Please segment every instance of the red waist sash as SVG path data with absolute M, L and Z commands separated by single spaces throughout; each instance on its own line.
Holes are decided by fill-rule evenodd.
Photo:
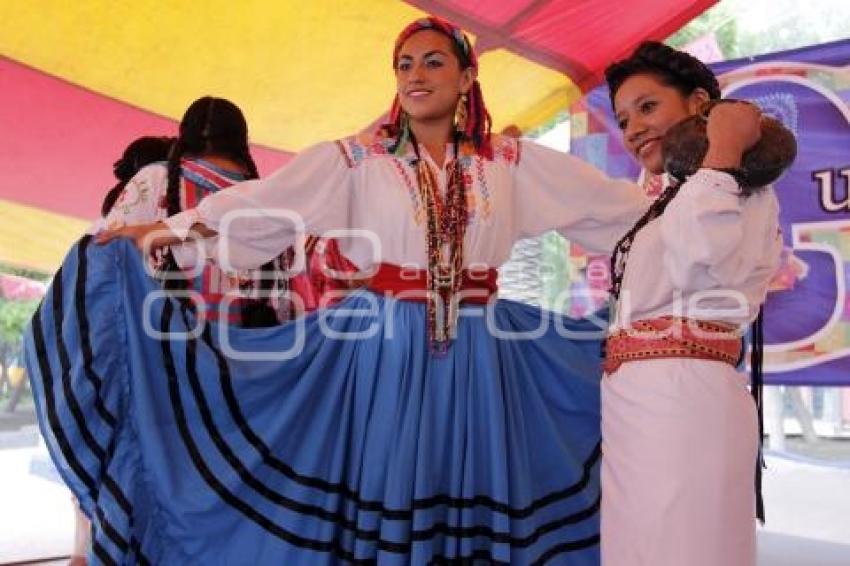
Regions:
M 402 267 L 396 264 L 380 263 L 377 271 L 367 284 L 368 288 L 377 293 L 393 296 L 398 296 L 399 299 L 420 302 L 425 302 L 427 298 L 427 270 L 421 270 Z M 497 281 L 498 273 L 496 269 L 488 268 L 463 269 L 460 293 L 461 302 L 484 304 L 498 291 Z

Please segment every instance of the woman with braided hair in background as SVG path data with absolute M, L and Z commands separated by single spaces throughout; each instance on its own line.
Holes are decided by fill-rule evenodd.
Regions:
M 118 182 L 110 189 L 105 197 L 101 207 L 101 216 L 105 217 L 109 215 L 115 203 L 127 184 L 143 167 L 156 162 L 165 162 L 168 158 L 174 138 L 165 136 L 143 136 L 130 143 L 124 151 L 121 157 L 113 164 L 113 172 Z
M 194 101 L 185 112 L 180 124 L 178 137 L 174 139 L 166 160 L 142 168 L 117 195 L 110 194 L 113 204 L 105 219 L 106 228 L 146 223 L 162 219 L 198 205 L 205 197 L 240 181 L 259 177 L 249 149 L 247 124 L 241 110 L 233 103 L 225 99 L 206 96 Z M 184 290 L 192 287 L 203 300 L 204 317 L 213 321 L 222 320 L 247 327 L 268 326 L 278 323 L 269 298 L 275 286 L 283 284 L 279 275 L 286 266 L 282 264 L 290 254 L 283 254 L 253 272 L 227 273 L 197 257 L 195 248 L 185 247 L 159 255 L 152 266 L 163 277 L 166 288 Z M 242 295 L 230 302 L 227 313 L 219 313 L 222 298 L 235 293 Z M 262 296 L 251 296 L 251 290 L 263 290 Z M 280 318 L 289 319 L 289 312 L 283 312 Z M 204 264 L 202 269 L 197 269 L 199 262 Z
M 743 330 L 757 318 L 783 246 L 778 223 L 778 203 L 772 187 L 744 187 L 739 178 L 742 156 L 760 139 L 760 112 L 748 103 L 725 103 L 714 106 L 707 120 L 708 151 L 699 170 L 685 180 L 671 180 L 651 208 L 618 243 L 612 261 L 613 298 L 617 305 L 607 346 L 606 376 L 603 380 L 602 557 L 604 566 L 751 566 L 755 564 L 755 515 L 761 518 L 760 479 L 758 396 L 759 359 L 754 358 L 754 404 L 744 375 L 737 372 Z M 664 174 L 663 137 L 674 124 L 701 111 L 705 103 L 721 98 L 718 83 L 710 69 L 693 57 L 659 43 L 646 42 L 627 59 L 614 63 L 605 71 L 614 112 L 627 148 L 650 175 Z
M 149 222 L 179 212 L 187 205 L 194 205 L 207 194 L 225 188 L 234 182 L 258 176 L 247 142 L 247 125 L 239 108 L 227 100 L 205 97 L 194 101 L 183 116 L 178 138 L 147 136 L 132 141 L 114 165 L 113 172 L 118 181 L 105 196 L 101 210 L 102 217 L 89 230 L 89 234 L 111 227 Z M 192 283 L 205 302 L 205 310 L 216 306 L 221 296 L 230 289 L 226 284 L 235 280 L 208 264 Z M 242 307 L 227 321 L 248 326 L 266 326 L 277 322 L 265 302 L 240 300 L 237 304 Z M 91 542 L 91 523 L 75 501 L 75 541 L 70 566 L 85 566 Z M 163 273 L 168 272 L 165 283 L 168 288 L 187 289 L 190 285 L 170 252 L 158 257 L 150 266 Z M 193 250 L 175 250 L 186 273 L 192 273 L 195 260 Z M 205 313 L 212 320 L 216 320 L 217 312 Z

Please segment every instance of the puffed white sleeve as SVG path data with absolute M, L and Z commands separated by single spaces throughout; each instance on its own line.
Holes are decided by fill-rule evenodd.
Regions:
M 149 223 L 161 219 L 165 216 L 165 210 L 160 207 L 160 201 L 164 195 L 167 184 L 167 168 L 160 164 L 153 164 L 142 168 L 129 181 L 121 192 L 112 208 L 101 224 L 107 228 L 112 228 L 125 225 L 133 225 Z
M 779 227 L 779 206 L 772 187 L 765 187 L 749 197 L 742 196 L 737 183 L 730 174 L 702 168 L 684 183 L 661 217 L 661 231 L 664 248 L 663 261 L 675 286 L 684 291 L 724 288 L 737 288 L 755 275 L 767 282 L 778 266 L 782 248 L 782 239 Z
M 621 179 L 612 179 L 591 165 L 574 156 L 523 140 L 519 162 L 516 166 L 514 204 L 518 217 L 518 238 L 534 236 L 553 229 L 592 252 L 610 254 L 618 240 L 628 231 L 648 208 L 650 201 L 634 182 Z
M 204 198 L 197 208 L 184 211 L 165 220 L 171 231 L 182 239 L 186 239 L 192 226 L 199 223 L 217 232 L 217 240 L 207 241 L 207 254 L 225 270 L 254 269 L 275 257 L 295 242 L 297 235 L 306 232 L 321 234 L 330 229 L 343 229 L 349 227 L 352 176 L 337 142 L 324 142 L 300 153 L 289 163 L 268 177 L 242 182 Z

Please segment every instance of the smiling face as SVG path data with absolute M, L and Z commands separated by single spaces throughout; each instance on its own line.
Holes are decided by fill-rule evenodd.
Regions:
M 471 88 L 474 79 L 471 68 L 461 69 L 459 60 L 453 49 L 452 40 L 442 33 L 431 30 L 424 30 L 413 34 L 402 46 L 398 55 L 395 72 L 397 81 L 397 90 L 401 106 L 413 122 L 429 122 L 453 119 L 459 97 Z
M 638 161 L 643 167 L 653 174 L 663 173 L 663 158 L 661 148 L 661 140 L 669 128 L 680 121 L 696 113 L 709 96 L 707 92 L 701 88 L 686 96 L 673 86 L 666 85 L 655 75 L 648 73 L 641 73 L 632 76 L 625 80 L 617 91 L 614 98 L 614 109 L 618 125 L 622 132 L 625 147 Z

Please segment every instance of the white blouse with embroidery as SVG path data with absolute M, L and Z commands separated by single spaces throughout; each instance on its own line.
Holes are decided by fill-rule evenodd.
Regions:
M 114 206 L 105 219 L 105 223 L 108 228 L 124 225 L 134 225 L 163 219 L 167 217 L 167 209 L 163 203 L 167 185 L 167 167 L 163 164 L 157 163 L 143 167 L 127 184 L 116 201 Z
M 267 178 L 244 182 L 204 199 L 198 207 L 166 219 L 167 225 L 181 239 L 187 238 L 191 226 L 199 222 L 219 233 L 219 244 L 211 254 L 223 265 L 238 269 L 256 267 L 295 241 L 296 233 L 305 231 L 339 238 L 342 252 L 364 271 L 380 261 L 426 269 L 425 213 L 417 189 L 412 150 L 400 158 L 388 153 L 389 139 L 349 138 L 341 141 L 321 143 L 299 154 L 291 162 Z M 515 241 L 554 229 L 590 250 L 609 253 L 616 242 L 644 212 L 650 202 L 631 181 L 613 180 L 578 158 L 532 143 L 494 135 L 494 160 L 487 160 L 475 155 L 462 157 L 468 194 L 469 216 L 465 245 L 465 266 L 497 267 L 507 260 Z M 446 193 L 447 172 L 436 165 L 423 148 L 421 153 L 434 169 L 441 192 Z

